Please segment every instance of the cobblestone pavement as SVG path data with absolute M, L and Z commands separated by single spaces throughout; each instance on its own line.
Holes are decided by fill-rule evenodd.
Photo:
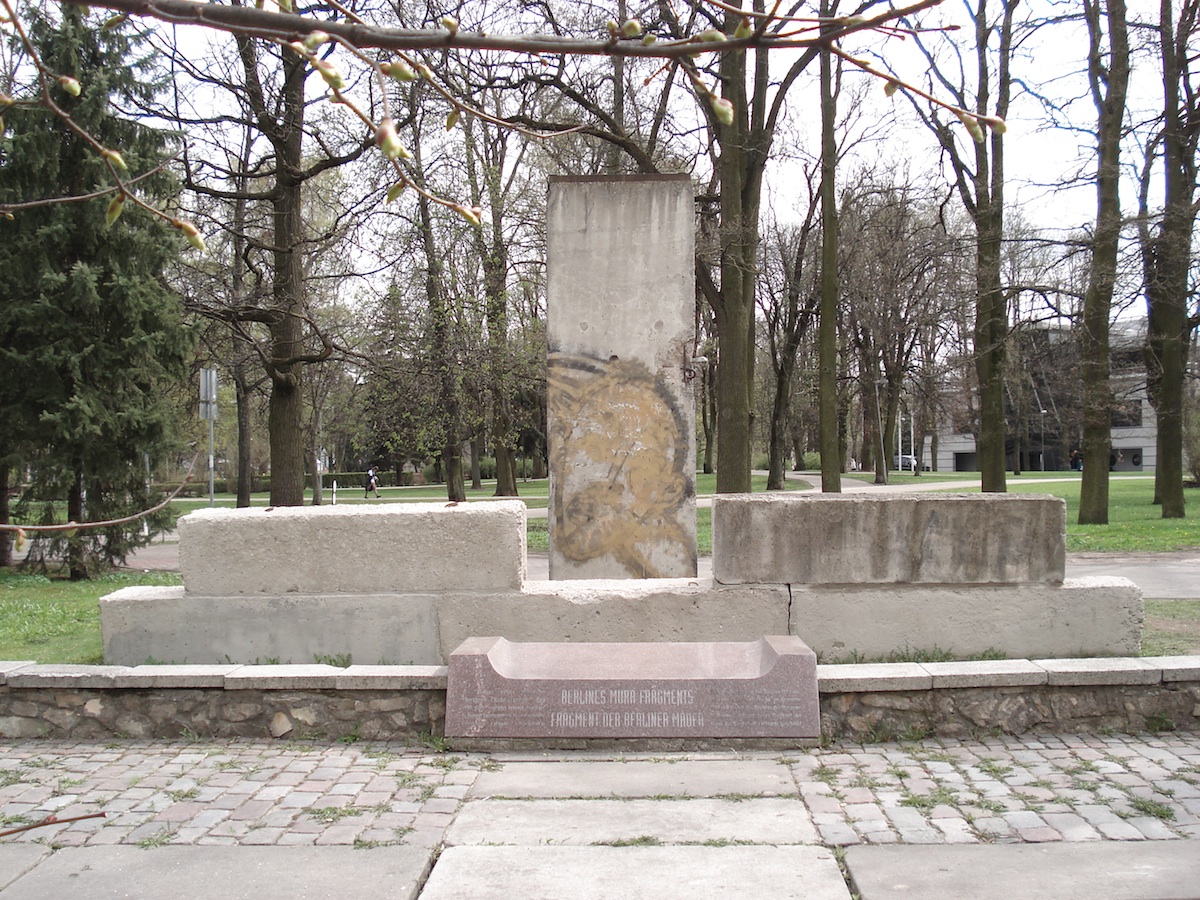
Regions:
M 736 767 L 739 760 L 774 760 L 789 770 L 796 798 L 804 803 L 823 844 L 1134 841 L 1200 838 L 1200 733 L 1153 735 L 1002 737 L 968 741 L 941 740 L 869 745 L 838 744 L 806 752 L 649 754 L 578 753 L 464 754 L 386 744 L 318 745 L 271 741 L 117 742 L 0 741 L 0 831 L 54 816 L 60 819 L 104 811 L 106 817 L 40 827 L 1 839 L 5 842 L 38 842 L 60 847 L 90 845 L 349 845 L 366 848 L 399 844 L 436 847 L 480 773 L 532 761 L 650 760 L 667 764 L 687 758 Z M 775 782 L 763 795 L 780 796 Z

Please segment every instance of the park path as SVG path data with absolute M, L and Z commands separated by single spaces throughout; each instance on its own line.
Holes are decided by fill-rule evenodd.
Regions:
M 0 827 L 100 813 L 105 816 L 41 827 L 0 839 L 0 900 L 188 896 L 194 899 L 356 898 L 655 897 L 666 900 L 737 895 L 849 900 L 848 877 L 865 900 L 910 896 L 1043 897 L 1052 881 L 1102 880 L 1107 898 L 1194 897 L 1200 871 L 1200 734 L 1026 735 L 859 745 L 846 743 L 795 751 L 631 754 L 550 751 L 457 753 L 389 744 L 194 739 L 183 741 L 0 741 Z M 883 884 L 907 860 L 924 875 L 961 869 L 961 852 L 974 847 L 1009 879 L 1036 873 L 1034 892 L 995 892 L 1002 883 L 971 862 L 967 871 L 984 893 L 940 893 Z M 1143 846 L 1134 856 L 1138 878 L 1121 892 L 1104 868 L 1133 845 Z M 1016 865 L 1012 853 L 1039 851 Z

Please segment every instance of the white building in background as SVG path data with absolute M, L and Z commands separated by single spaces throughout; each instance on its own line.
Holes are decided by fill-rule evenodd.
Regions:
M 1112 471 L 1155 472 L 1157 459 L 1157 433 L 1156 414 L 1148 399 L 1143 353 L 1146 323 L 1145 319 L 1113 323 L 1110 338 L 1112 358 L 1111 384 L 1115 398 L 1112 435 L 1112 453 L 1107 463 Z M 1070 452 L 1078 450 L 1081 422 L 1056 423 L 1047 412 L 1043 424 L 1027 449 L 1029 462 L 1026 471 L 1061 471 L 1070 469 Z M 954 433 L 948 421 L 942 421 L 943 430 L 938 433 L 936 469 L 940 471 L 975 471 L 979 469 L 974 435 L 970 433 Z M 931 457 L 932 438 L 926 437 L 923 458 L 928 461 Z M 1005 468 L 1012 469 L 1013 459 L 1009 452 Z M 1038 435 L 1047 438 L 1044 445 L 1039 441 Z

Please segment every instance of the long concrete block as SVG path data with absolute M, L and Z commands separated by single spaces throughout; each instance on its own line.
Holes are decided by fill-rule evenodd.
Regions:
M 183 587 L 129 587 L 100 599 L 100 613 L 105 661 L 111 664 L 138 665 L 150 661 L 180 664 L 251 663 L 275 660 L 281 663 L 308 664 L 322 658 L 347 655 L 358 664 L 440 664 L 435 596 L 424 594 L 398 595 L 392 594 L 199 597 L 186 593 Z
M 787 633 L 789 594 L 785 586 L 745 586 L 721 589 L 707 579 L 662 579 L 651 581 L 607 580 L 528 583 L 524 591 L 489 594 L 446 594 L 439 601 L 438 615 L 442 657 L 448 660 L 452 652 L 469 637 L 500 636 L 516 641 L 569 642 L 679 642 L 756 640 L 765 635 Z
M 1096 576 L 1067 580 L 1060 585 L 1035 585 L 950 587 L 909 586 L 822 588 L 792 587 L 792 632 L 803 639 L 825 661 L 861 657 L 885 657 L 894 651 L 939 649 L 960 656 L 980 655 L 996 649 L 1008 657 L 1033 659 L 1051 656 L 1137 656 L 1140 646 L 1143 616 L 1142 592 L 1134 583 L 1122 578 Z
M 799 584 L 1000 584 L 1061 583 L 1065 574 L 1065 502 L 1049 496 L 996 494 L 942 495 L 901 494 L 884 496 L 790 495 L 722 495 L 713 500 L 713 576 L 721 584 L 770 583 Z
M 440 503 L 199 510 L 179 520 L 180 568 L 189 595 L 212 596 L 354 593 L 416 593 L 446 590 L 493 590 L 520 589 L 526 574 L 526 511 L 523 502 L 511 500 L 453 505 Z

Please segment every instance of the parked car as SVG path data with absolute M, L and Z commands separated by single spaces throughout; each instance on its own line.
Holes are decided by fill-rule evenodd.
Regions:
M 906 471 L 915 471 L 916 467 L 916 460 L 915 456 L 906 454 L 893 457 L 893 469 L 898 469 Z M 931 471 L 928 463 L 921 466 L 922 471 Z

